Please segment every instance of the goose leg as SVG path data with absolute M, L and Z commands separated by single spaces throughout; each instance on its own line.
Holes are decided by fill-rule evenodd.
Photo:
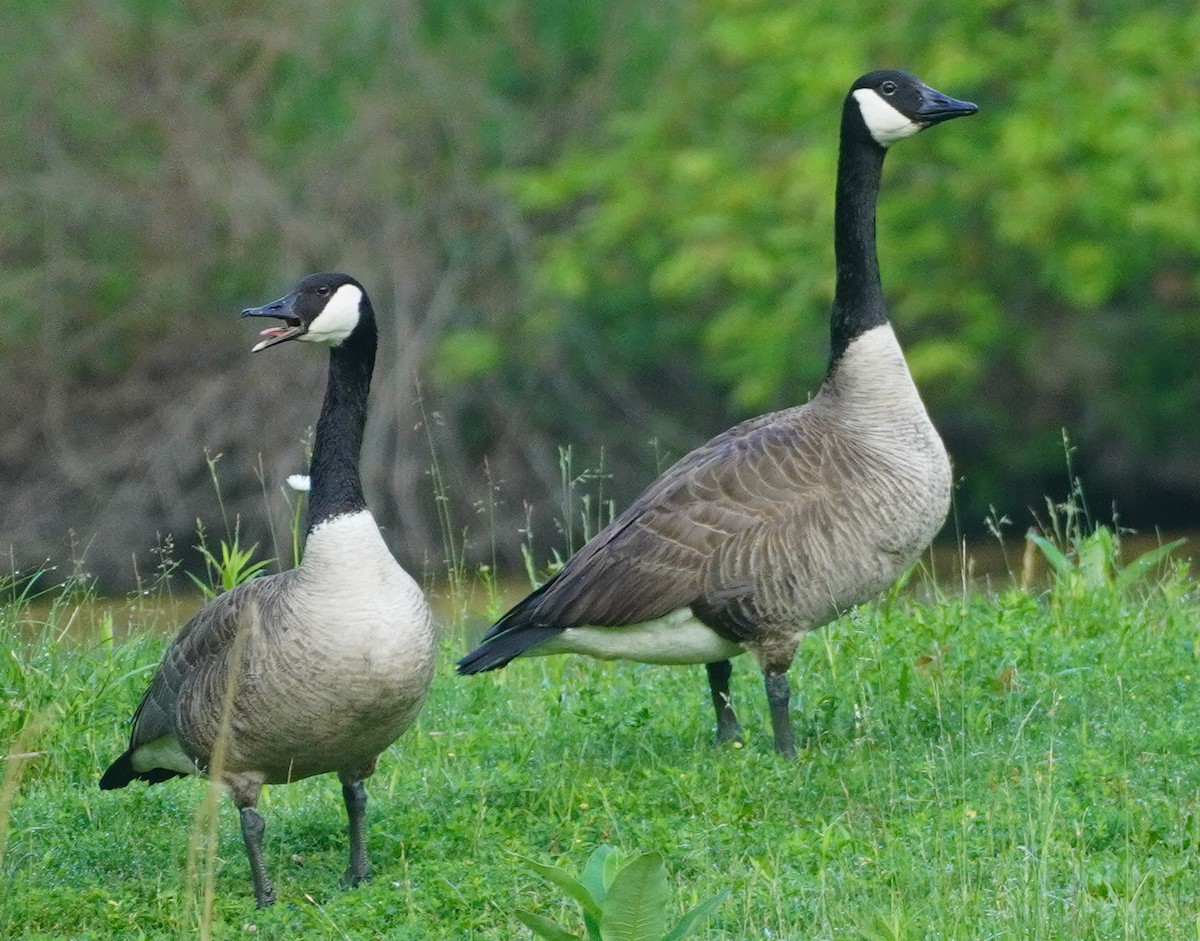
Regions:
M 741 744 L 743 740 L 740 726 L 732 706 L 729 688 L 729 682 L 732 671 L 731 663 L 728 659 L 705 664 L 717 721 L 717 743 L 729 742 Z
M 257 907 L 262 908 L 274 904 L 276 900 L 275 892 L 262 858 L 262 836 L 265 829 L 265 822 L 253 805 L 239 806 L 241 827 L 249 861 Z
M 342 779 L 342 792 L 348 815 L 350 849 L 349 864 L 343 876 L 343 883 L 348 886 L 356 886 L 372 877 L 372 871 L 366 850 L 365 837 L 365 811 L 367 803 L 367 795 L 364 782 L 360 779 Z
M 764 680 L 773 729 L 775 747 L 776 751 L 790 758 L 795 758 L 796 754 L 789 712 L 790 688 L 785 672 L 764 671 Z

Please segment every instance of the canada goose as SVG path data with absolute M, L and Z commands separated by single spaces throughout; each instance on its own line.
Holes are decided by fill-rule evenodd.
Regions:
M 831 351 L 827 374 L 809 403 L 744 421 L 691 452 L 654 481 L 629 508 L 585 545 L 559 572 L 504 615 L 457 667 L 467 675 L 502 667 L 517 656 L 569 653 L 663 664 L 706 663 L 720 741 L 740 741 L 741 732 L 729 698 L 730 657 L 749 650 L 763 671 L 777 751 L 795 756 L 786 673 L 804 635 L 880 592 L 919 557 L 942 525 L 949 509 L 951 479 L 949 458 L 916 389 L 887 316 L 875 249 L 875 211 L 884 157 L 889 145 L 937 123 L 976 112 L 976 105 L 949 98 L 902 71 L 874 71 L 852 84 L 842 109 L 835 215 L 836 290 L 831 313 Z
M 338 773 L 349 819 L 350 858 L 344 879 L 352 885 L 371 877 L 364 832 L 365 779 L 373 773 L 378 755 L 410 725 L 421 708 L 432 678 L 436 645 L 431 613 L 421 589 L 392 557 L 365 502 L 358 466 L 378 335 L 372 306 L 361 284 L 345 274 L 323 273 L 306 276 L 291 293 L 265 306 L 243 310 L 243 316 L 280 318 L 285 325 L 266 329 L 252 353 L 295 339 L 330 346 L 328 385 L 314 441 L 304 559 L 294 570 L 248 582 L 216 598 L 187 622 L 168 649 L 135 714 L 129 748 L 104 773 L 99 786 L 107 791 L 141 778 L 152 784 L 180 775 L 213 773 L 225 785 L 238 809 L 258 906 L 270 905 L 276 898 L 260 852 L 264 823 L 255 808 L 263 785 L 289 782 L 328 771 Z

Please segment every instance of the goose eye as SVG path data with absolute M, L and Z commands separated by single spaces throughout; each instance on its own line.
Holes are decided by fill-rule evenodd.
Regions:
M 320 296 L 327 296 L 330 292 L 330 288 L 326 285 L 322 285 L 317 288 L 316 293 Z
M 880 87 L 883 94 L 890 96 L 896 92 L 897 88 L 896 83 L 890 80 L 887 80 L 882 83 Z

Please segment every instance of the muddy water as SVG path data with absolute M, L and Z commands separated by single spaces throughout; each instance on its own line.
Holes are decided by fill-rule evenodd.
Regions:
M 192 592 L 109 598 L 84 594 L 53 597 L 56 592 L 52 591 L 36 599 L 19 611 L 16 627 L 19 636 L 30 642 L 48 639 L 88 644 L 110 637 L 117 643 L 130 635 L 147 631 L 174 633 L 203 603 L 202 595 Z
M 193 591 L 164 591 L 103 599 L 88 595 L 63 597 L 53 588 L 19 611 L 16 631 L 23 640 L 66 639 L 83 645 L 111 638 L 117 643 L 134 633 L 153 631 L 173 634 L 204 602 L 202 595 Z M 923 559 L 923 567 L 909 584 L 918 597 L 929 597 L 934 584 L 942 595 L 978 592 L 986 594 L 1016 587 L 1037 591 L 1048 588 L 1052 575 L 1041 552 L 1023 538 L 1009 538 L 1004 545 L 995 540 L 956 546 L 953 542 L 939 542 Z M 443 579 L 427 588 L 436 619 L 442 625 L 466 622 L 469 633 L 480 632 L 490 622 L 489 607 L 505 608 L 520 599 L 530 589 L 527 581 L 518 577 L 501 585 L 495 606 L 488 592 L 476 582 L 452 596 Z M 1179 534 L 1125 534 L 1121 539 L 1122 561 L 1126 564 L 1145 552 L 1182 535 L 1189 540 L 1172 555 L 1177 559 L 1189 558 L 1200 551 L 1200 533 Z

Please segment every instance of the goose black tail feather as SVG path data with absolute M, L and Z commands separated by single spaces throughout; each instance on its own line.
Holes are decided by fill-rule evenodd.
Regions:
M 150 784 L 155 784 L 176 777 L 184 776 L 181 772 L 160 768 L 156 768 L 143 772 L 138 772 L 132 767 L 131 752 L 127 751 L 111 764 L 100 779 L 99 786 L 101 790 L 110 790 L 122 788 L 135 779 L 145 780 Z
M 500 668 L 508 664 L 511 660 L 540 643 L 562 632 L 562 628 L 551 626 L 534 624 L 520 627 L 499 633 L 479 645 L 458 662 L 456 670 L 459 675 L 470 675 Z

